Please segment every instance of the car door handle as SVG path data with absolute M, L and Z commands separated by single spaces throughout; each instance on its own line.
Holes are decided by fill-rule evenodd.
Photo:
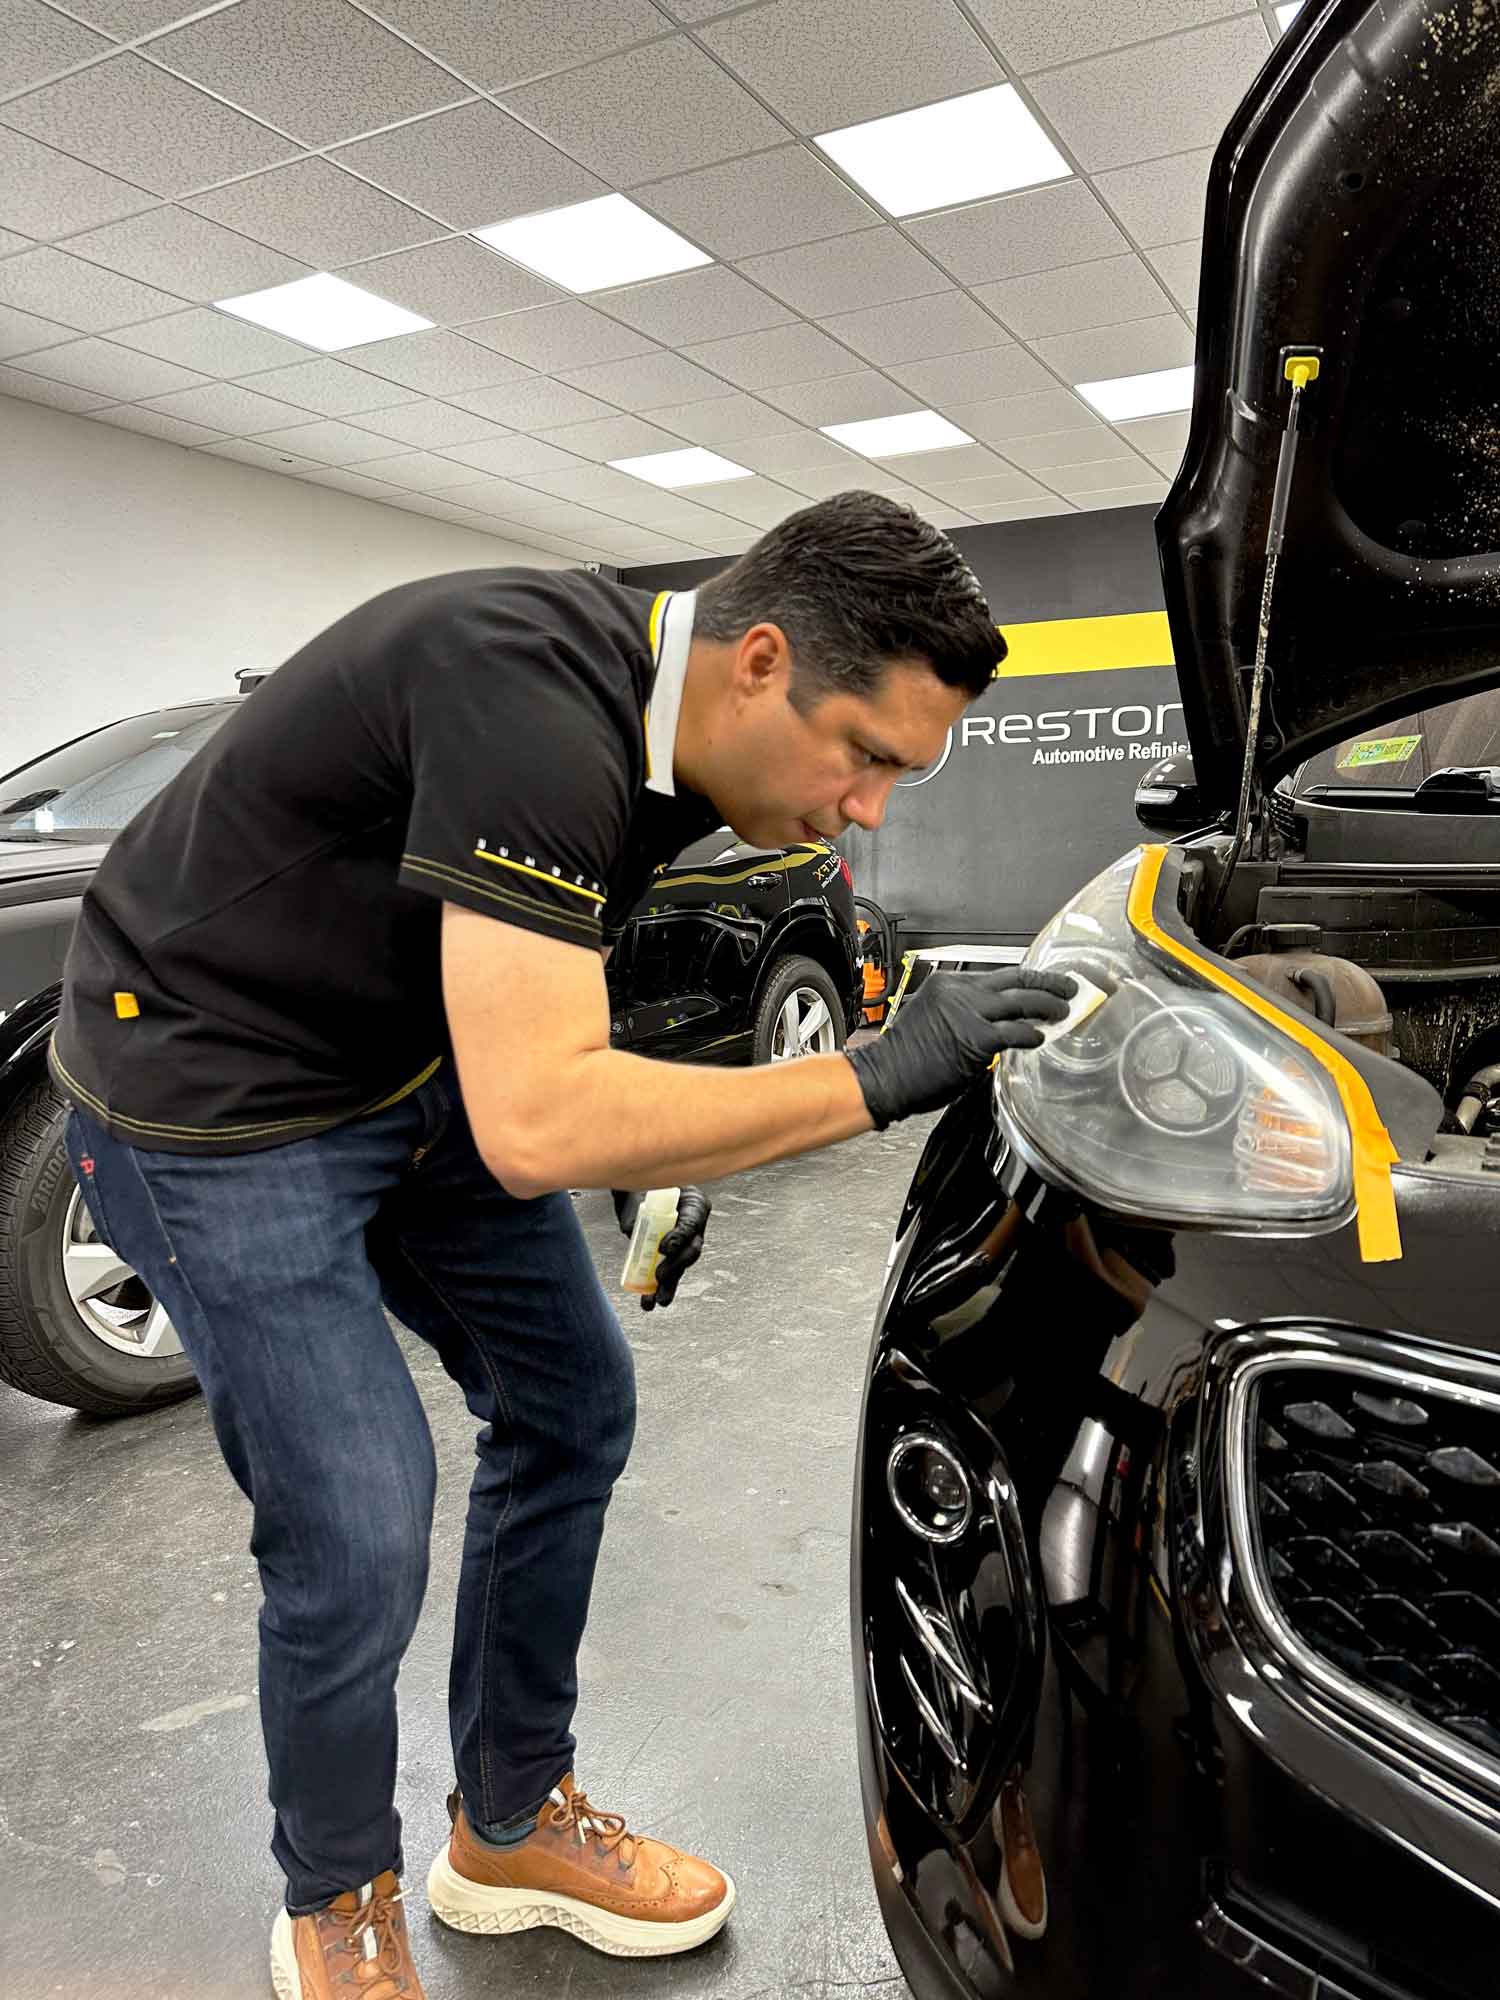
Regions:
M 775 874 L 767 873 L 754 873 L 747 878 L 747 885 L 753 887 L 765 887 L 774 886 L 778 879 Z

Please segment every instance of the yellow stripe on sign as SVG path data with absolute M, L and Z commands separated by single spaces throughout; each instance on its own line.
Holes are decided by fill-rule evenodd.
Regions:
M 475 848 L 475 857 L 490 863 L 534 878 L 549 885 L 575 894 L 601 907 L 607 901 L 604 896 L 541 870 L 515 861 L 482 848 Z
M 1001 629 L 1007 644 L 1007 658 L 996 668 L 995 679 L 1173 666 L 1174 660 L 1166 612 L 1155 611 L 1113 615 L 1004 624 Z
M 1317 1035 L 1304 1020 L 1281 1011 L 1267 996 L 1246 986 L 1167 933 L 1156 921 L 1153 908 L 1167 848 L 1158 844 L 1144 848 L 1128 896 L 1127 915 L 1134 930 L 1300 1045 L 1333 1078 L 1349 1125 L 1352 1145 L 1358 1238 L 1363 1262 L 1394 1261 L 1403 1253 L 1390 1171 L 1400 1157 L 1375 1105 L 1368 1083 L 1351 1062 Z

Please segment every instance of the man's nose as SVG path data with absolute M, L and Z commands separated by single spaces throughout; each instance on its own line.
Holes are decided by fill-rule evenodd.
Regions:
M 867 831 L 876 831 L 882 823 L 895 781 L 895 774 L 864 782 L 850 791 L 841 802 L 841 812 L 847 820 Z

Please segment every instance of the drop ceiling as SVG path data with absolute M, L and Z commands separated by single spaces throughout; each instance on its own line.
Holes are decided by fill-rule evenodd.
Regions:
M 1191 362 L 1203 193 L 1214 140 L 1279 33 L 1274 9 L 1231 0 L 751 0 L 236 0 L 185 14 L 181 0 L 0 0 L 0 392 L 575 558 L 627 564 L 732 553 L 807 500 L 860 484 L 901 496 L 944 527 L 1158 501 L 1182 451 L 1185 416 L 1105 424 L 1071 386 Z M 812 136 L 1010 81 L 1072 169 L 1069 179 L 898 222 L 832 167 Z M 574 297 L 465 232 L 618 190 L 714 260 L 674 276 Z M 323 270 L 433 322 L 432 328 L 324 355 L 215 309 L 214 303 Z M 949 419 L 974 443 L 872 462 L 836 445 L 820 429 L 926 409 Z M 607 463 L 691 446 L 718 452 L 753 476 L 671 492 Z

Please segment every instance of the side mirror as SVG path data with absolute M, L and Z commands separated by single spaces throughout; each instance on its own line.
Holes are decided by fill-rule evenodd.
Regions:
M 1152 834 L 1177 835 L 1212 824 L 1215 815 L 1206 804 L 1198 784 L 1191 758 L 1177 758 L 1164 761 L 1145 774 L 1136 787 L 1134 801 L 1137 820 L 1144 830 Z

